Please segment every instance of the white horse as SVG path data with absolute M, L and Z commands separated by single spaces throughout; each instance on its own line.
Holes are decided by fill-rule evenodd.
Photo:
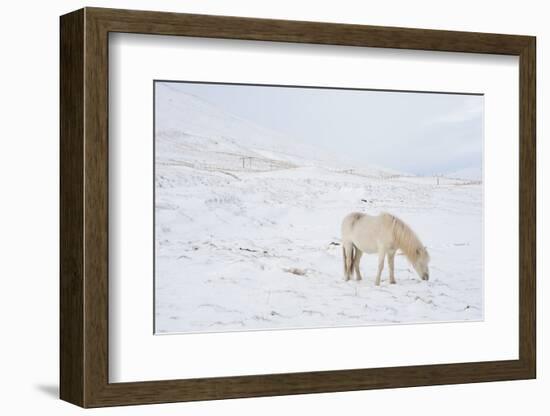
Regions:
M 363 253 L 378 253 L 378 268 L 375 285 L 379 285 L 386 255 L 387 255 L 390 274 L 390 284 L 396 283 L 394 273 L 394 262 L 395 254 L 398 249 L 403 252 L 422 280 L 429 280 L 429 270 L 428 265 L 430 258 L 426 249 L 412 229 L 400 219 L 388 213 L 383 213 L 377 216 L 372 216 L 360 213 L 349 213 L 342 222 L 342 241 L 344 260 L 344 280 L 349 280 L 355 270 L 356 281 L 362 279 L 359 268 L 360 260 Z

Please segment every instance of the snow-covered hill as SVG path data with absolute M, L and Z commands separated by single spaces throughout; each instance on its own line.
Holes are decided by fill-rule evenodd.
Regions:
M 208 168 L 213 164 L 217 168 L 232 170 L 261 171 L 300 166 L 321 166 L 338 170 L 354 168 L 355 173 L 371 176 L 393 176 L 399 173 L 392 170 L 372 167 L 358 167 L 347 161 L 338 159 L 332 154 L 319 147 L 315 147 L 302 143 L 296 138 L 289 137 L 229 113 L 191 94 L 185 93 L 169 83 L 156 82 L 155 126 L 157 161 L 181 161 L 196 168 Z
M 332 158 L 324 152 L 225 112 L 195 97 L 173 89 L 169 84 L 156 84 L 156 197 L 155 204 L 156 226 L 156 333 L 226 331 L 260 329 L 358 325 L 444 321 L 478 320 L 483 318 L 482 284 L 482 185 L 460 180 L 441 180 L 438 186 L 435 178 L 405 177 L 396 172 L 379 168 L 359 167 Z M 401 217 L 418 233 L 431 254 L 431 281 L 421 281 L 402 255 L 396 257 L 396 285 L 388 285 L 386 269 L 381 287 L 374 286 L 376 256 L 363 256 L 362 265 L 364 281 L 342 281 L 342 258 L 339 233 L 341 219 L 352 210 L 374 213 L 388 211 Z

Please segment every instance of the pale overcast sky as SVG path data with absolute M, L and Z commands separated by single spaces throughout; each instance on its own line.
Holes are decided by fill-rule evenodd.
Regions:
M 190 93 L 228 112 L 297 139 L 311 145 L 316 145 L 366 166 L 372 165 L 420 175 L 443 174 L 471 168 L 481 169 L 483 146 L 483 95 L 469 95 L 330 89 L 183 83 L 170 84 L 185 92 Z

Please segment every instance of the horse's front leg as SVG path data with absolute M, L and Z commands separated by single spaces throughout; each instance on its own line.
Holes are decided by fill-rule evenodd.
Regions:
M 362 277 L 360 271 L 360 260 L 363 253 L 362 251 L 356 248 L 355 249 L 355 255 L 353 267 L 354 267 L 355 275 L 355 280 L 358 280 L 356 281 L 362 280 Z
M 384 249 L 380 248 L 378 254 L 378 269 L 375 283 L 378 287 L 380 285 L 381 275 L 384 266 L 384 262 L 386 253 Z
M 388 252 L 388 263 L 390 275 L 390 284 L 395 284 L 396 282 L 394 274 L 394 263 L 396 251 L 395 250 L 391 250 L 389 251 Z

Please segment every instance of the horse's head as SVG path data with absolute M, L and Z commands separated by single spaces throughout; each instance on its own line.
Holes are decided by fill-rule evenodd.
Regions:
M 416 261 L 413 266 L 415 270 L 419 276 L 422 280 L 429 280 L 429 269 L 428 264 L 429 266 L 430 257 L 426 248 L 425 247 L 421 247 L 416 249 Z

